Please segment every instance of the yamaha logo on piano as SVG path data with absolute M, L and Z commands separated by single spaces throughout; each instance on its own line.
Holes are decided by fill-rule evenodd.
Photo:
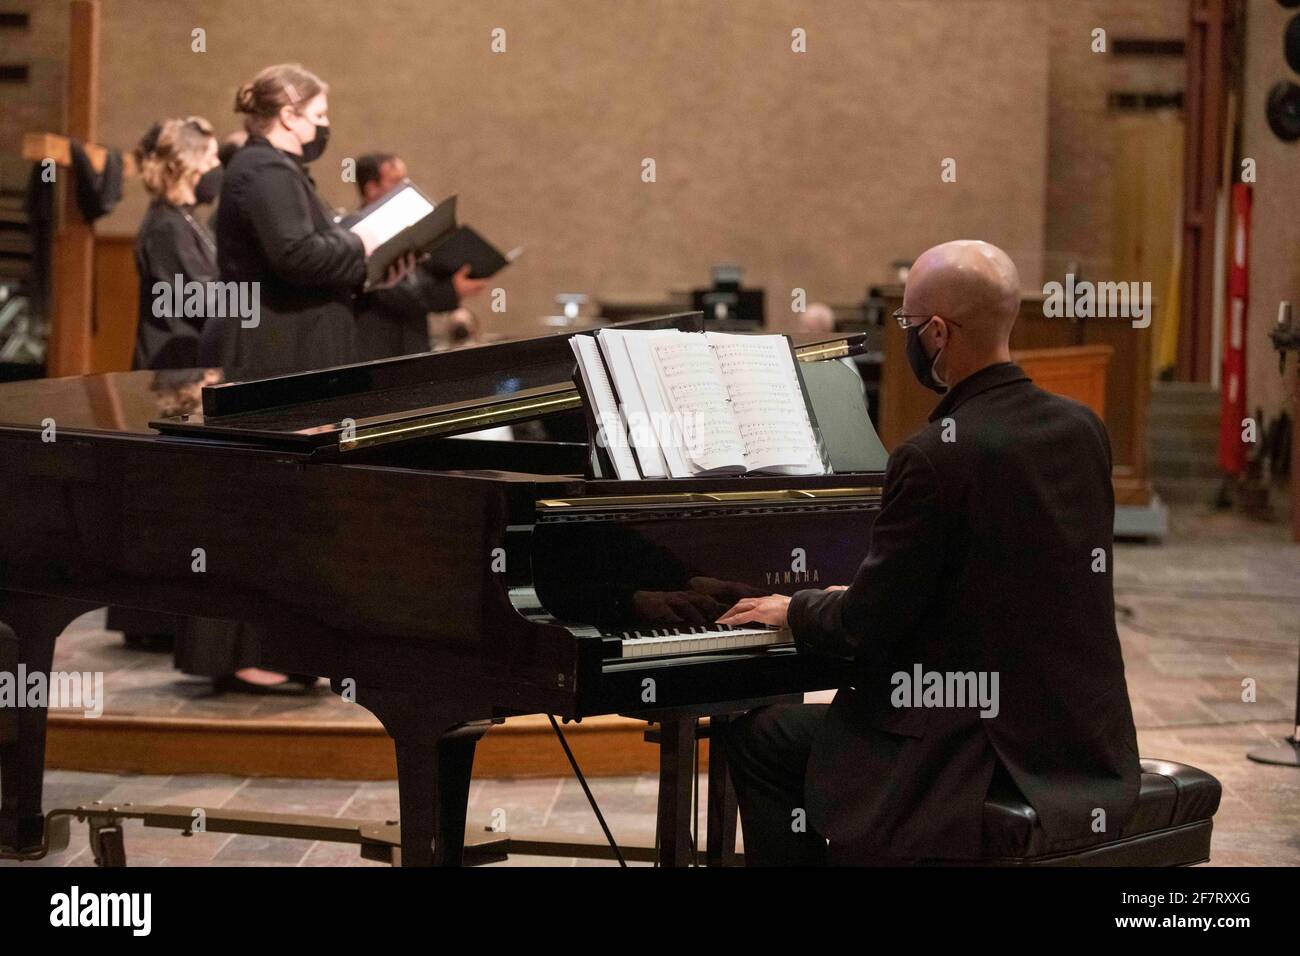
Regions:
M 763 572 L 767 585 L 802 584 L 816 584 L 820 582 L 820 576 L 819 569 L 812 569 L 803 571 L 783 570 Z

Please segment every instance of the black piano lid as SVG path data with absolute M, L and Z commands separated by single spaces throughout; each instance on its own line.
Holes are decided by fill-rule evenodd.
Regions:
M 575 362 L 568 338 L 575 332 L 568 330 L 538 337 L 437 353 L 425 353 L 255 380 L 210 385 L 202 389 L 203 412 L 150 422 L 163 436 L 264 445 L 305 452 L 330 449 L 345 450 L 383 443 L 455 435 L 581 407 L 573 379 Z M 610 328 L 701 330 L 703 320 L 700 311 L 618 323 Z M 818 358 L 851 353 L 855 336 L 838 336 L 799 343 L 802 357 Z

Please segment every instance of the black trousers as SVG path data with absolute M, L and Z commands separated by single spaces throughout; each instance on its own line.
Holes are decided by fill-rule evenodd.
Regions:
M 753 710 L 727 725 L 728 764 L 737 795 L 743 831 L 746 864 L 752 866 L 818 866 L 827 864 L 827 841 L 808 823 L 804 793 L 806 770 L 813 741 L 823 725 L 829 704 L 775 704 Z

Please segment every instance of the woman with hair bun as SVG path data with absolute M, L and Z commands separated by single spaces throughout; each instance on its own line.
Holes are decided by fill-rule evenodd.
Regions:
M 318 195 L 307 166 L 324 152 L 330 132 L 326 83 L 298 64 L 283 64 L 266 68 L 237 91 L 234 110 L 243 115 L 249 138 L 226 169 L 217 220 L 218 261 L 222 280 L 260 284 L 260 313 L 256 325 L 233 318 L 222 320 L 221 358 L 228 378 L 294 372 L 356 361 L 353 297 L 364 286 L 366 249 L 360 237 L 335 223 L 333 213 Z M 394 282 L 410 268 L 410 260 L 394 268 L 388 278 Z
M 165 369 L 192 368 L 198 366 L 198 343 L 205 316 L 174 315 L 171 291 L 177 282 L 209 282 L 217 277 L 217 248 L 213 235 L 195 216 L 196 206 L 214 201 L 220 189 L 221 169 L 217 157 L 218 144 L 210 124 L 199 116 L 156 122 L 134 150 L 142 181 L 153 199 L 138 232 L 134 249 L 140 285 L 138 321 L 133 369 Z M 160 282 L 168 288 L 165 303 L 153 291 Z
M 258 321 L 245 323 L 239 316 L 213 317 L 203 337 L 203 356 L 222 368 L 227 380 L 294 372 L 356 361 L 353 298 L 365 283 L 367 250 L 358 236 L 335 223 L 333 213 L 318 195 L 307 166 L 323 153 L 330 132 L 326 83 L 298 64 L 283 64 L 266 68 L 237 91 L 234 110 L 243 115 L 248 140 L 231 157 L 225 169 L 216 220 L 218 271 L 223 282 L 258 283 Z M 182 632 L 176 644 L 176 665 L 186 673 L 211 677 L 217 690 L 264 694 L 301 693 L 315 685 L 316 677 L 281 673 L 261 668 L 261 626 L 194 618 Z M 390 271 L 388 278 L 396 282 L 413 265 L 409 259 Z

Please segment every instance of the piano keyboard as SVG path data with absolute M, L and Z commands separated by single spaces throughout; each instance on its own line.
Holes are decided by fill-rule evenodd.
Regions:
M 701 626 L 678 628 L 665 628 L 617 633 L 608 636 L 621 640 L 621 654 L 623 658 L 686 655 L 718 651 L 755 648 L 793 643 L 793 637 L 788 630 L 764 626 L 745 625 L 733 626 L 712 624 Z

